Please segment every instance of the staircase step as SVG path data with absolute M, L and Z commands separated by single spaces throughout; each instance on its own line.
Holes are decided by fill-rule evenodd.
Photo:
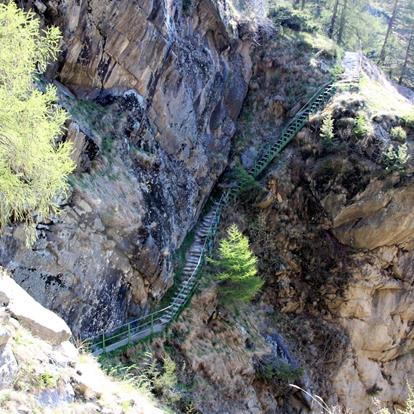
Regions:
M 195 233 L 194 241 L 188 250 L 183 270 L 183 275 L 181 283 L 177 292 L 173 297 L 170 303 L 170 307 L 158 318 L 151 329 L 147 327 L 135 328 L 133 332 L 134 340 L 138 340 L 146 337 L 155 332 L 161 332 L 177 315 L 179 311 L 187 301 L 198 280 L 196 273 L 203 259 L 204 248 L 211 242 L 210 237 L 214 235 L 217 229 L 221 213 L 229 201 L 233 200 L 242 187 L 250 180 L 246 178 L 236 183 L 233 187 L 224 192 L 221 198 L 214 200 L 211 209 L 200 221 Z M 258 176 L 307 123 L 310 115 L 326 104 L 336 92 L 336 86 L 331 83 L 308 103 L 302 111 L 296 115 L 284 129 L 276 142 L 264 145 L 259 151 L 260 157 L 254 162 L 254 166 L 248 172 L 253 177 Z M 356 65 L 355 74 L 348 80 L 339 81 L 343 83 L 359 82 L 359 70 Z M 111 344 L 111 350 L 124 345 L 127 339 L 123 338 L 116 344 Z M 104 352 L 103 348 L 98 349 L 100 353 Z

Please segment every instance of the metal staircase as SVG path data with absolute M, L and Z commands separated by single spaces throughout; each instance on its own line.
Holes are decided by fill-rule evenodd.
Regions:
M 245 183 L 241 180 L 232 187 L 222 192 L 221 196 L 215 200 L 207 214 L 202 217 L 196 229 L 195 238 L 186 256 L 186 261 L 180 286 L 172 298 L 169 306 L 145 316 L 122 325 L 109 332 L 104 332 L 85 341 L 92 353 L 97 356 L 150 337 L 161 332 L 178 317 L 191 298 L 198 284 L 200 270 L 204 263 L 205 259 L 211 252 L 214 244 L 214 240 L 223 210 L 229 202 L 236 198 Z M 333 80 L 321 87 L 287 124 L 280 135 L 275 141 L 264 146 L 261 150 L 258 157 L 253 166 L 248 172 L 254 178 L 259 176 L 307 123 L 310 114 L 314 113 L 324 107 L 336 91 L 336 84 Z M 349 71 L 351 75 L 344 76 L 339 82 L 353 83 L 359 81 L 359 67 Z M 356 66 L 361 60 L 353 57 Z M 354 76 L 357 70 L 358 76 Z

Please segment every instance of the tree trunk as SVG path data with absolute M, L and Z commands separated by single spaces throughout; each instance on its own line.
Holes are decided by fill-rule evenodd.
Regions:
M 304 10 L 305 6 L 305 4 L 306 0 L 301 0 L 301 10 Z
M 316 17 L 318 18 L 322 17 L 321 16 L 322 11 L 321 0 L 317 0 L 316 5 Z
M 409 38 L 404 61 L 401 72 L 398 82 L 401 85 L 405 76 L 407 68 L 410 55 L 411 47 L 413 46 L 414 42 L 414 27 L 411 31 L 410 37 Z
M 328 31 L 328 35 L 331 40 L 333 36 L 334 27 L 336 22 L 338 9 L 339 1 L 340 0 L 335 0 L 334 6 L 331 19 L 330 24 Z
M 348 5 L 348 0 L 344 0 L 344 3 L 343 8 L 341 13 L 340 24 L 337 41 L 339 45 L 342 45 L 345 28 L 347 11 Z
M 385 59 L 386 49 L 390 35 L 391 34 L 394 23 L 397 13 L 398 8 L 399 0 L 394 0 L 394 2 L 392 14 L 390 20 L 389 19 L 387 30 L 381 50 L 380 55 L 378 60 L 378 64 L 379 64 L 383 63 Z

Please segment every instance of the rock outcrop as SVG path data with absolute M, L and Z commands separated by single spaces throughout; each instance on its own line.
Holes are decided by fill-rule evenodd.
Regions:
M 394 183 L 390 180 L 386 182 L 374 179 L 369 185 L 365 191 L 357 196 L 334 216 L 333 220 L 335 236 L 343 243 L 359 249 L 372 250 L 382 246 L 405 245 L 409 244 L 413 241 L 414 233 L 414 214 L 413 210 L 414 200 L 414 185 L 410 185 L 401 187 L 393 188 Z
M 88 336 L 121 323 L 130 317 L 142 315 L 151 303 L 159 299 L 172 283 L 172 255 L 196 221 L 209 193 L 226 166 L 236 120 L 245 96 L 250 75 L 249 35 L 238 35 L 237 26 L 225 2 L 163 2 L 50 0 L 46 1 L 27 1 L 27 7 L 34 7 L 47 24 L 59 25 L 63 33 L 63 49 L 59 63 L 49 72 L 59 80 L 61 103 L 70 111 L 73 122 L 69 127 L 68 136 L 75 146 L 74 157 L 78 163 L 77 174 L 72 180 L 73 190 L 59 217 L 53 217 L 38 226 L 38 241 L 32 250 L 25 249 L 19 228 L 9 227 L 1 240 L 0 263 L 11 271 L 14 279 L 39 301 L 62 316 L 77 335 Z
M 283 335 L 304 371 L 296 383 L 309 392 L 320 396 L 337 412 L 364 414 L 378 412 L 380 406 L 392 411 L 402 407 L 407 397 L 407 383 L 413 379 L 414 320 L 412 278 L 414 273 L 412 195 L 413 162 L 411 158 L 403 170 L 390 171 L 375 151 L 396 144 L 388 131 L 400 122 L 395 115 L 371 113 L 369 106 L 359 94 L 343 93 L 325 110 L 333 115 L 335 140 L 327 143 L 320 135 L 320 126 L 325 113 L 315 116 L 260 183 L 266 196 L 252 203 L 250 198 L 244 199 L 225 216 L 224 227 L 234 222 L 248 235 L 259 261 L 259 272 L 266 280 L 262 295 L 253 306 L 253 319 L 246 308 L 230 315 L 219 306 L 213 293 L 206 290 L 192 302 L 192 307 L 174 327 L 173 338 L 167 341 L 184 361 L 185 377 L 195 378 L 194 400 L 201 412 L 256 413 L 318 413 L 321 409 L 289 386 L 286 377 L 279 381 L 277 375 L 264 377 L 254 370 L 254 359 L 265 361 L 268 350 L 263 342 L 267 329 Z M 272 47 L 258 48 L 260 55 L 241 117 L 240 135 L 235 138 L 242 161 L 248 167 L 259 141 L 269 140 L 292 108 L 280 91 L 288 85 L 293 89 L 299 80 L 283 66 L 281 53 L 275 40 Z M 372 126 L 364 140 L 355 136 L 353 126 L 361 110 Z M 412 155 L 414 131 L 407 127 L 407 148 Z M 311 71 L 306 55 L 297 72 Z M 254 137 L 244 135 L 246 130 L 255 131 Z M 323 78 L 323 70 L 312 75 Z M 287 373 L 279 367 L 279 376 Z M 373 404 L 373 396 L 378 402 L 378 407 Z M 207 399 L 197 398 L 209 394 Z M 264 65 L 263 56 L 269 59 Z
M 25 292 L 0 267 L 0 392 L 1 396 L 0 409 L 2 413 L 15 413 L 54 412 L 76 414 L 114 413 L 121 414 L 129 410 L 142 414 L 163 414 L 163 410 L 159 409 L 140 391 L 108 377 L 93 358 L 87 354 L 80 355 L 74 345 L 68 341 L 71 332 L 63 320 L 52 312 L 44 308 Z
M 9 314 L 20 322 L 20 324 L 30 330 L 33 334 L 50 343 L 56 345 L 68 340 L 71 335 L 71 331 L 65 322 L 55 314 L 45 308 L 37 302 L 28 294 L 7 274 L 0 269 L 0 304 L 6 307 Z

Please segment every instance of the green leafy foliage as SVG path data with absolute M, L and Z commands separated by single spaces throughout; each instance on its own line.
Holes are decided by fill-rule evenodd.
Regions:
M 295 31 L 314 32 L 318 30 L 318 27 L 314 20 L 307 13 L 287 7 L 280 7 L 272 8 L 269 12 L 269 17 L 275 25 L 279 26 L 286 27 Z
M 403 170 L 409 158 L 407 144 L 403 144 L 395 146 L 390 145 L 387 150 L 384 154 L 384 160 L 385 166 L 387 170 Z
M 369 129 L 367 125 L 367 121 L 364 114 L 363 113 L 359 113 L 356 119 L 355 125 L 353 129 L 354 134 L 359 138 L 364 138 L 367 134 L 369 131 Z
M 219 290 L 220 298 L 224 303 L 245 302 L 252 300 L 262 287 L 264 282 L 261 277 L 257 275 L 257 259 L 251 251 L 248 238 L 241 233 L 234 223 L 227 231 L 227 237 L 220 241 L 219 250 L 219 260 L 211 260 L 218 268 L 217 280 L 221 282 Z
M 38 374 L 35 378 L 35 386 L 42 389 L 47 389 L 54 388 L 57 386 L 58 378 L 57 376 L 49 372 L 45 372 Z
M 329 113 L 324 117 L 320 131 L 320 135 L 322 139 L 330 143 L 331 143 L 334 137 L 334 126 L 333 119 L 331 113 Z
M 284 381 L 285 382 L 297 380 L 303 376 L 304 372 L 303 368 L 299 366 L 294 366 L 283 360 L 275 356 L 269 355 L 265 355 L 261 360 L 256 363 L 255 368 L 256 373 L 257 377 L 267 381 L 274 380 Z
M 56 89 L 48 85 L 44 92 L 37 90 L 34 82 L 37 75 L 44 71 L 48 62 L 57 56 L 60 34 L 56 27 L 41 32 L 39 22 L 32 13 L 26 13 L 17 8 L 11 1 L 8 5 L 0 4 L 0 229 L 12 221 L 21 221 L 26 223 L 28 242 L 33 241 L 35 236 L 34 221 L 43 219 L 51 212 L 58 212 L 56 197 L 67 190 L 67 176 L 74 170 L 74 165 L 70 157 L 72 148 L 69 143 L 58 142 L 57 138 L 61 135 L 66 117 L 66 113 L 56 105 Z
M 232 178 L 241 184 L 241 190 L 240 188 L 239 198 L 244 201 L 248 203 L 253 203 L 257 201 L 263 194 L 263 189 L 253 176 L 248 173 L 239 163 L 234 169 Z
M 258 377 L 268 381 L 274 379 L 287 382 L 296 380 L 302 377 L 304 372 L 302 367 L 294 367 L 290 365 L 286 362 L 279 359 L 275 359 L 271 362 L 262 363 L 259 368 L 256 369 Z
M 403 118 L 404 125 L 409 128 L 414 129 L 414 113 L 412 112 L 413 113 L 406 114 Z
M 101 364 L 106 373 L 135 387 L 147 393 L 151 393 L 159 397 L 168 404 L 175 404 L 181 397 L 178 381 L 176 364 L 168 353 L 164 353 L 161 358 L 156 358 L 151 350 L 136 354 L 135 359 L 136 363 L 125 365 L 117 360 L 106 357 L 100 359 Z
M 395 127 L 391 128 L 390 133 L 391 140 L 392 139 L 401 142 L 405 142 L 407 138 L 407 134 L 405 130 L 400 126 Z

